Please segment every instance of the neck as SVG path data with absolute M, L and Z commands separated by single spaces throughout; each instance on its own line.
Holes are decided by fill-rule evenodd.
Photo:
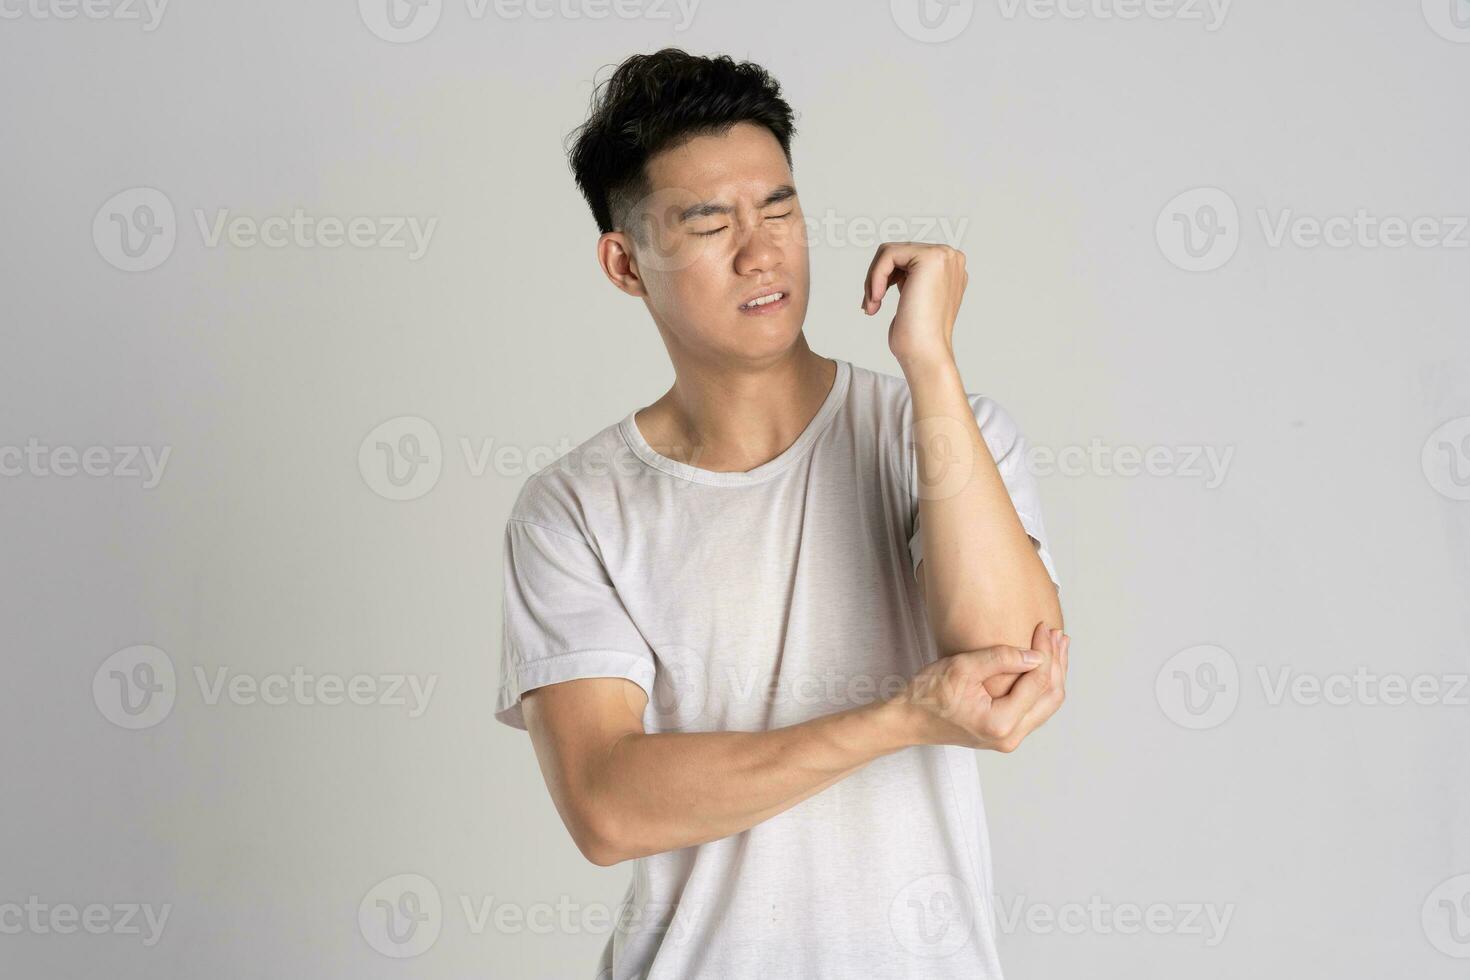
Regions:
M 743 472 L 768 462 L 793 444 L 820 409 L 836 380 L 836 362 L 811 351 L 801 336 L 796 343 L 779 357 L 760 365 L 700 362 L 676 364 L 676 382 L 658 401 L 636 412 L 634 420 L 647 442 L 659 453 L 707 470 Z

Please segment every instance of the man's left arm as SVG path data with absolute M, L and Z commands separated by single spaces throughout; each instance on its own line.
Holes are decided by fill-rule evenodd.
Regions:
M 908 362 L 903 367 L 910 386 L 914 415 L 914 466 L 919 495 L 918 518 L 924 530 L 924 552 L 916 572 L 937 647 L 942 655 L 997 644 L 1026 646 L 1039 622 L 1051 628 L 1065 628 L 1057 589 L 1019 517 L 995 461 L 980 431 L 953 356 L 931 362 Z
M 865 282 L 863 310 L 874 315 L 890 285 L 899 287 L 900 303 L 889 329 L 889 346 L 901 365 L 911 391 L 919 520 L 924 530 L 924 556 L 916 571 L 940 655 L 997 645 L 1028 646 L 1039 623 L 1058 630 L 1064 626 L 1057 589 L 1020 520 L 998 468 L 977 423 L 953 354 L 953 329 L 968 278 L 963 253 L 948 246 L 902 242 L 880 245 Z

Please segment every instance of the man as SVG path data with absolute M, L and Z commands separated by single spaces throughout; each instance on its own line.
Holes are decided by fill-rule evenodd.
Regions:
M 878 249 L 862 289 L 862 311 L 876 315 L 891 284 L 901 296 L 887 337 L 903 378 L 814 354 L 801 332 L 809 297 L 809 259 L 790 161 L 791 109 L 759 66 L 667 50 L 626 60 L 605 85 L 570 154 L 573 170 L 601 231 L 597 259 L 611 284 L 644 302 L 666 345 L 677 380 L 661 398 L 609 426 L 526 481 L 506 525 L 503 659 L 497 718 L 528 731 L 553 801 L 579 849 L 599 866 L 633 859 L 636 871 L 598 976 L 690 978 L 997 977 L 989 847 L 973 748 L 1010 752 L 1062 703 L 1068 646 L 1025 438 L 996 402 L 965 391 L 952 352 L 953 326 L 966 282 L 963 255 L 943 246 L 891 242 Z

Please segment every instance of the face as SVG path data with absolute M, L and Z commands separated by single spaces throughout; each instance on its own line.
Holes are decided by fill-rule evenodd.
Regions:
M 611 231 L 599 241 L 599 253 L 609 277 L 627 293 L 642 296 L 672 351 L 702 358 L 764 360 L 788 350 L 800 336 L 808 301 L 809 263 L 802 213 L 788 164 L 776 138 L 763 126 L 740 122 L 723 135 L 702 136 L 650 159 L 646 169 L 653 191 L 637 208 L 637 235 Z M 777 291 L 785 296 L 762 305 L 746 306 L 748 300 Z

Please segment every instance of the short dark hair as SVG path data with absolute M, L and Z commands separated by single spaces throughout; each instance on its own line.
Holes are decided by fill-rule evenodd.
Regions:
M 723 134 L 737 123 L 747 121 L 765 126 L 776 138 L 791 166 L 790 142 L 794 132 L 791 106 L 781 97 L 779 83 L 762 67 L 749 61 L 737 63 L 728 56 L 700 57 L 673 47 L 628 57 L 594 93 L 588 119 L 571 134 L 576 140 L 567 154 L 574 177 L 602 233 L 626 228 L 632 206 L 652 192 L 645 166 L 650 157 L 702 135 Z

